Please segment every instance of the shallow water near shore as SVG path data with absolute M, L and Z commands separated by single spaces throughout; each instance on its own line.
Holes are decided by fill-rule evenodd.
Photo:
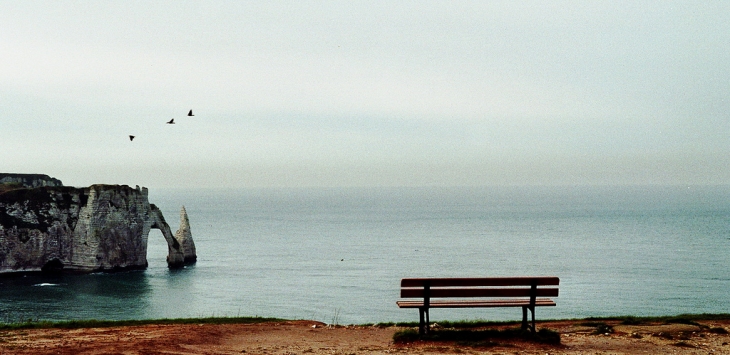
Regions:
M 537 319 L 622 315 L 668 315 L 684 313 L 730 313 L 730 187 L 571 187 L 439 188 L 235 190 L 181 189 L 150 189 L 149 200 L 161 208 L 173 232 L 178 227 L 180 206 L 186 206 L 198 255 L 198 264 L 179 270 L 169 270 L 165 262 L 167 248 L 159 230 L 150 232 L 147 270 L 105 274 L 47 276 L 29 275 L 0 278 L 0 322 L 34 320 L 178 318 L 220 316 L 258 316 L 316 320 L 342 324 L 418 320 L 417 310 L 397 308 L 399 282 L 402 277 L 552 275 L 562 278 L 556 306 L 537 309 Z M 485 309 L 453 310 L 439 309 L 430 311 L 432 320 L 492 319 L 511 320 L 522 318 L 520 309 Z

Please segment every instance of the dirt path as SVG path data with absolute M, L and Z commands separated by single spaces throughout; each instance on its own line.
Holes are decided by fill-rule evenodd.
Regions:
M 649 324 L 629 326 L 606 322 L 614 328 L 614 333 L 595 334 L 596 326 L 586 326 L 584 321 L 560 321 L 538 324 L 538 328 L 548 328 L 561 334 L 561 345 L 550 345 L 514 340 L 495 340 L 491 346 L 476 346 L 451 342 L 415 342 L 403 344 L 393 344 L 393 334 L 403 328 L 391 327 L 328 327 L 321 323 L 310 321 L 297 321 L 255 324 L 189 325 L 153 325 L 105 328 L 63 329 L 40 329 L 0 331 L 0 354 L 122 354 L 126 355 L 181 354 L 327 354 L 331 355 L 378 354 L 444 354 L 581 354 L 730 354 L 730 320 L 700 321 L 698 325 L 672 324 Z

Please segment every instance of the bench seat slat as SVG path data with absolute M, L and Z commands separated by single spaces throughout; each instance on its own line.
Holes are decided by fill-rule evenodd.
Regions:
M 429 308 L 461 308 L 484 307 L 522 307 L 530 305 L 530 299 L 510 299 L 508 300 L 450 300 L 446 301 L 436 300 L 432 300 L 429 304 Z M 423 301 L 398 301 L 397 304 L 400 308 L 418 308 L 423 307 Z M 550 299 L 540 298 L 542 299 L 536 299 L 535 306 L 556 306 L 556 303 Z
M 531 288 L 430 288 L 430 298 L 457 297 L 531 297 Z M 426 295 L 423 288 L 401 288 L 401 298 L 422 298 Z M 558 288 L 537 288 L 535 296 L 540 297 L 557 297 L 559 293 Z

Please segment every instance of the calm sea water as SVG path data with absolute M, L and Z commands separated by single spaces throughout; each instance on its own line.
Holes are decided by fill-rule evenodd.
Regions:
M 397 309 L 399 282 L 402 277 L 552 275 L 562 278 L 556 307 L 538 308 L 537 319 L 619 315 L 671 315 L 683 313 L 730 313 L 730 187 L 623 187 L 446 189 L 442 188 L 244 190 L 150 190 L 150 201 L 160 207 L 174 232 L 178 227 L 180 206 L 186 206 L 198 254 L 197 265 L 180 270 L 166 269 L 166 246 L 159 230 L 150 232 L 147 270 L 112 274 L 0 277 L 0 321 L 92 319 L 133 319 L 223 316 L 259 316 L 306 319 L 342 324 L 417 320 L 417 311 Z M 431 311 L 431 319 L 521 319 L 520 309 L 488 309 L 448 310 L 437 309 Z

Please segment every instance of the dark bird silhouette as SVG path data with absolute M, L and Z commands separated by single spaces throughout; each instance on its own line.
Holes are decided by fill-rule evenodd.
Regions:
M 130 141 L 134 141 L 132 140 L 136 137 L 133 135 L 129 135 L 129 136 Z
M 194 116 L 192 110 L 193 109 L 191 109 L 188 114 L 188 116 Z
M 166 122 L 166 124 L 175 124 L 174 119 L 173 117 L 170 121 Z

